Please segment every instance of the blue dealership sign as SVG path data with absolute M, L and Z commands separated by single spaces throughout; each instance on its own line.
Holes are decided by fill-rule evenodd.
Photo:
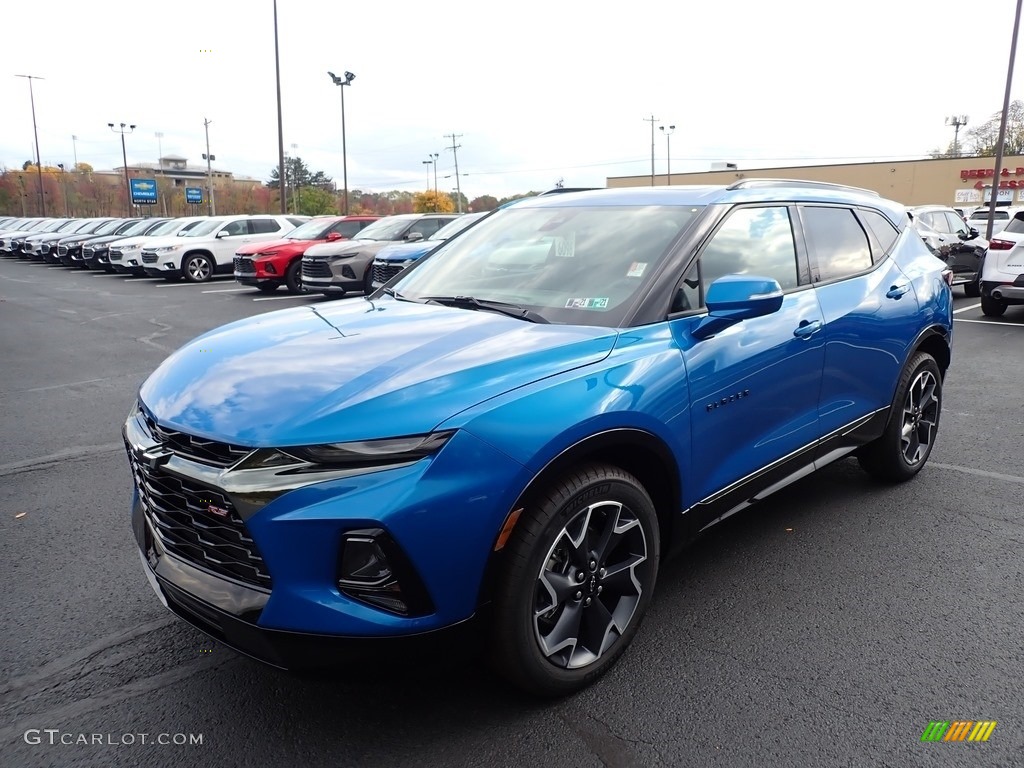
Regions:
M 153 204 L 157 203 L 157 187 L 155 179 L 130 179 L 130 185 L 132 204 Z
M 199 204 L 203 203 L 202 188 L 190 188 L 186 187 L 185 192 L 186 203 L 191 204 Z

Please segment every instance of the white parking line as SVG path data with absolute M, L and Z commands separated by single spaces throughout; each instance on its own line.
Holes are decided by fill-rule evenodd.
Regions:
M 175 282 L 169 282 L 164 279 L 164 282 L 155 286 L 156 287 L 196 287 L 197 284 L 185 281 Z M 162 280 L 164 278 L 159 278 Z
M 251 292 L 252 288 L 244 287 L 242 288 L 219 289 L 202 291 L 205 294 L 218 293 L 241 292 Z
M 163 278 L 139 277 L 132 277 L 124 279 L 127 281 L 138 281 L 142 280 L 147 281 L 162 281 Z
M 1015 324 L 1007 322 L 968 319 L 964 318 L 955 318 L 953 322 L 962 322 L 982 324 L 990 324 L 1010 328 L 1024 328 L 1024 324 Z
M 960 313 L 980 308 L 980 303 L 974 305 L 960 308 L 953 311 L 953 315 Z
M 307 297 L 302 294 L 297 294 L 295 295 L 287 295 L 271 297 L 255 298 L 251 300 L 256 301 L 267 301 L 276 300 L 299 299 L 303 299 Z

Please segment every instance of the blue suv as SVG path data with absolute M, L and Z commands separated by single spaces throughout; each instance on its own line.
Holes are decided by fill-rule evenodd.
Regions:
M 864 190 L 789 180 L 744 180 L 729 186 L 611 189 L 535 197 L 493 213 L 365 299 L 271 312 L 215 329 L 174 352 L 143 384 L 123 430 L 135 483 L 132 524 L 149 581 L 170 611 L 236 649 L 279 667 L 297 668 L 338 658 L 330 646 L 391 648 L 476 626 L 489 661 L 513 683 L 540 695 L 565 695 L 594 681 L 616 661 L 638 631 L 665 559 L 710 526 L 831 462 L 854 455 L 867 472 L 888 483 L 909 480 L 924 466 L 935 443 L 952 335 L 951 274 L 909 225 L 904 207 Z

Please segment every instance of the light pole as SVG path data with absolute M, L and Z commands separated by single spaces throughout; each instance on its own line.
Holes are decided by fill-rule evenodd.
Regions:
M 1022 9 L 1023 0 L 1017 0 L 1006 81 L 1003 106 L 999 133 L 996 148 L 995 164 L 986 232 L 986 239 L 991 241 L 994 227 L 994 215 L 998 194 L 998 186 L 1002 168 L 1003 152 L 1008 119 L 1012 80 Z
M 58 167 L 61 172 L 61 177 L 65 208 L 65 217 L 70 219 L 69 206 L 65 168 L 64 163 L 58 163 Z
M 651 187 L 655 186 L 655 124 L 659 118 L 655 118 L 653 115 L 649 118 L 644 118 L 643 120 L 651 123 Z
M 300 211 L 300 199 L 301 184 L 298 171 L 297 153 L 298 145 L 294 143 L 290 145 L 293 151 L 292 162 L 293 167 L 292 171 L 293 181 L 293 202 L 295 215 L 299 215 Z
M 285 194 L 283 124 L 282 111 L 281 88 L 277 17 L 277 2 L 274 0 L 273 7 L 273 17 L 275 52 L 276 87 L 277 91 L 278 144 L 279 156 L 279 167 L 280 202 L 282 215 L 287 213 Z
M 968 115 L 953 115 L 945 119 L 945 125 L 954 127 L 953 156 L 959 158 L 960 156 L 958 138 L 958 134 L 961 127 L 968 124 Z
M 347 159 L 346 136 L 345 120 L 344 91 L 344 86 L 350 86 L 355 77 L 352 72 L 346 71 L 344 77 L 340 77 L 331 72 L 327 72 L 334 84 L 340 86 L 341 98 L 342 138 L 343 166 L 343 211 L 344 215 L 349 215 L 349 199 L 347 179 Z
M 125 135 L 132 133 L 137 126 L 132 124 L 126 127 L 126 123 L 120 123 L 118 129 L 114 123 L 108 123 L 108 127 L 114 132 L 121 134 L 121 139 L 122 147 L 127 198 L 126 207 L 126 215 L 130 217 L 131 209 L 131 190 L 126 155 Z
M 77 150 L 77 136 L 72 134 L 73 148 L 73 153 L 74 165 L 72 169 L 74 171 L 78 171 Z
M 35 140 L 36 160 L 39 188 L 39 195 L 42 217 L 46 216 L 41 166 L 41 157 L 39 147 L 38 135 L 34 105 L 34 93 L 32 84 L 32 80 L 44 78 L 31 75 L 15 75 L 21 77 L 28 79 L 30 90 L 30 99 L 32 112 L 33 126 Z
M 213 122 L 204 118 L 204 124 L 206 140 L 206 146 L 207 152 L 202 156 L 207 162 L 208 188 L 209 196 L 209 206 L 210 216 L 215 216 L 216 213 L 212 175 L 212 168 L 211 163 L 216 157 L 210 153 L 208 126 Z
M 666 138 L 667 144 L 667 180 L 668 185 L 672 185 L 671 172 L 671 160 L 670 137 L 675 130 L 675 125 L 671 125 L 666 128 L 666 126 L 659 126 L 659 130 L 663 132 Z

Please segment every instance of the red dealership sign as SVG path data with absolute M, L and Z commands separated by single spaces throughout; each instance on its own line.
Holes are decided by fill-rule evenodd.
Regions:
M 978 179 L 991 178 L 995 175 L 994 169 L 962 169 L 960 175 L 961 179 L 978 178 Z M 1008 168 L 1001 168 L 1000 177 L 1017 176 L 1024 176 L 1024 167 L 1017 167 L 1012 171 Z

